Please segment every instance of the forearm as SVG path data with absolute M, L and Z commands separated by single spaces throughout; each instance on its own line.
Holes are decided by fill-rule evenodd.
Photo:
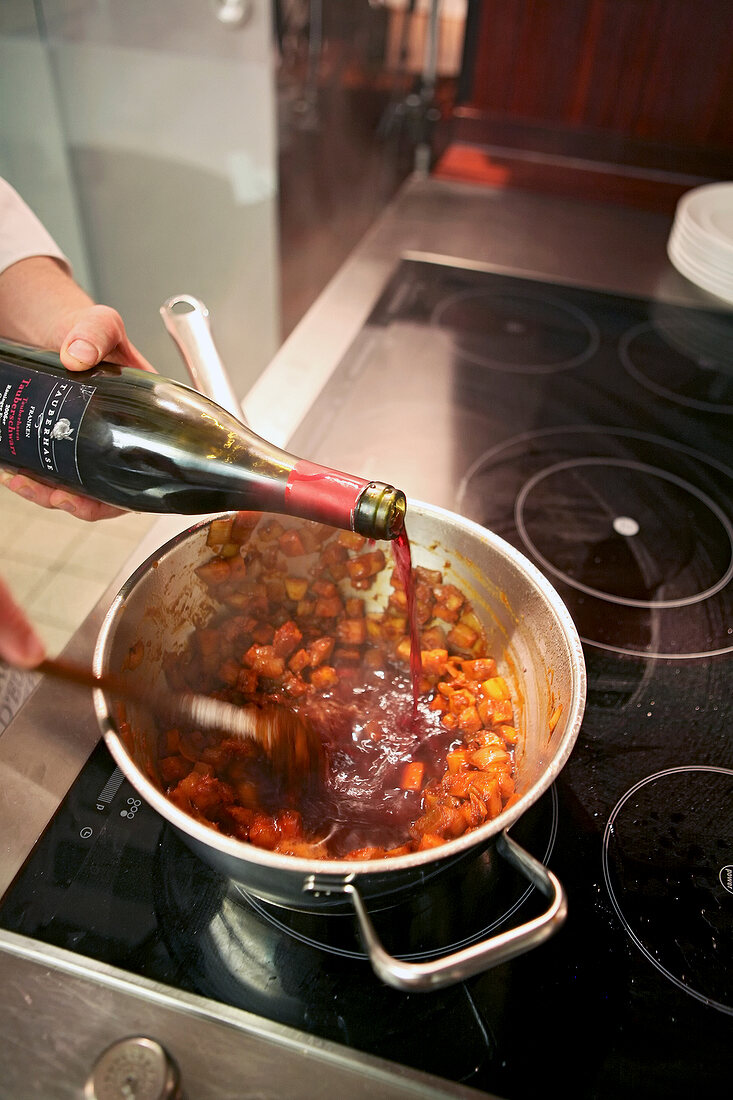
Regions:
M 32 256 L 13 263 L 0 273 L 0 336 L 41 347 L 57 349 L 71 329 L 80 311 L 88 308 L 93 304 L 91 299 L 69 274 L 60 261 L 48 256 Z

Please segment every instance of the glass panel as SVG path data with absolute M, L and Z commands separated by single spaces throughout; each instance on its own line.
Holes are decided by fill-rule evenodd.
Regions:
M 162 373 L 188 380 L 184 367 L 158 316 L 159 305 L 171 294 L 190 293 L 202 298 L 212 312 L 214 335 L 238 393 L 243 395 L 272 356 L 279 343 L 279 293 L 277 267 L 276 135 L 269 0 L 214 4 L 193 0 L 71 0 L 4 0 L 0 17 L 0 87 L 6 109 L 0 121 L 0 170 L 25 196 L 71 258 L 78 278 L 99 299 L 120 310 L 133 340 Z M 234 23 L 219 17 L 234 11 Z

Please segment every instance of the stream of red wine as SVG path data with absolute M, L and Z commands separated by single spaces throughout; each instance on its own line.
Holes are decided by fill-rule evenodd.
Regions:
M 412 567 L 411 548 L 405 527 L 392 542 L 392 547 L 397 575 L 405 591 L 407 603 L 407 612 L 410 641 L 410 667 L 413 702 L 411 720 L 414 724 L 418 715 L 418 704 L 422 674 L 420 638 L 416 614 L 416 597 L 414 573 Z

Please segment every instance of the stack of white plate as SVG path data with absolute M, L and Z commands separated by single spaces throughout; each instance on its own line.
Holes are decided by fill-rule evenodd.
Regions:
M 721 182 L 702 186 L 686 192 L 677 204 L 673 226 L 668 242 L 668 254 L 671 261 L 680 273 L 700 287 L 728 303 L 733 304 L 733 182 Z

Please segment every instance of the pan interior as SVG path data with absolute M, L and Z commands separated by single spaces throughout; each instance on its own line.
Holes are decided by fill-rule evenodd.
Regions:
M 519 737 L 516 753 L 516 782 L 520 800 L 513 806 L 512 820 L 550 785 L 574 744 L 584 704 L 585 674 L 580 643 L 564 606 L 544 578 L 512 547 L 478 526 L 442 510 L 410 502 L 407 525 L 414 564 L 442 571 L 445 583 L 456 584 L 469 599 L 486 632 L 489 652 L 494 656 L 511 689 Z M 125 670 L 140 688 L 166 687 L 164 660 L 184 652 L 193 629 L 208 622 L 218 607 L 194 570 L 214 553 L 207 545 L 208 523 L 204 521 L 173 540 L 139 568 L 119 594 L 104 623 L 95 654 L 96 672 Z M 157 729 L 149 714 L 130 708 L 126 716 L 131 730 L 122 746 L 113 701 L 98 695 L 98 714 L 113 755 L 134 785 L 141 776 L 156 777 Z M 382 607 L 389 593 L 390 558 L 369 596 L 370 603 Z M 299 558 L 292 568 L 303 577 L 312 561 Z M 168 817 L 167 799 L 156 800 L 156 807 Z M 476 832 L 496 831 L 490 821 Z M 252 851 L 248 844 L 230 841 L 241 849 Z M 506 812 L 499 820 L 502 827 L 509 823 Z M 212 830 L 212 844 L 220 837 Z

